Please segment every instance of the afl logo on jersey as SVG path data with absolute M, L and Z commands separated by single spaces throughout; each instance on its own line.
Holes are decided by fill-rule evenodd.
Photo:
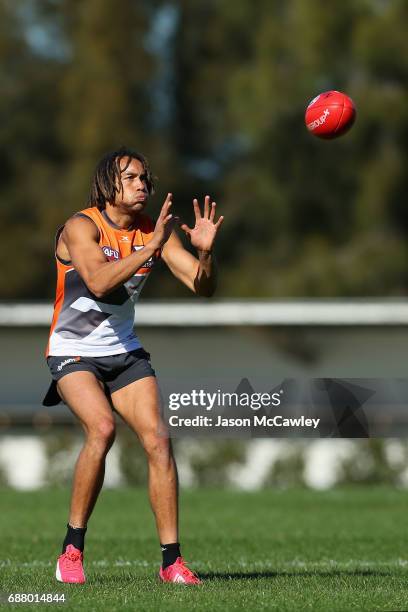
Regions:
M 116 250 L 112 249 L 112 248 L 107 246 L 103 246 L 102 249 L 104 253 L 108 260 L 118 260 L 119 258 L 119 252 Z

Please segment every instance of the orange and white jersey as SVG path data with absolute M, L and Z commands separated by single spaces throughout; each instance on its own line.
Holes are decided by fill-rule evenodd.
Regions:
M 159 251 L 142 265 L 132 278 L 109 294 L 99 298 L 90 291 L 70 261 L 63 260 L 56 255 L 57 271 L 57 285 L 53 316 L 46 356 L 103 356 L 119 354 L 140 348 L 141 344 L 133 329 L 134 319 L 134 303 L 139 297 L 141 290 L 160 254 Z M 154 222 L 147 216 L 140 213 L 137 227 L 129 231 L 120 229 L 112 222 L 104 211 L 92 206 L 79 212 L 74 216 L 86 216 L 93 220 L 99 231 L 99 244 L 107 260 L 112 261 L 129 256 L 132 252 L 142 249 L 151 239 L 154 229 Z M 57 241 L 62 231 L 63 227 L 58 230 Z

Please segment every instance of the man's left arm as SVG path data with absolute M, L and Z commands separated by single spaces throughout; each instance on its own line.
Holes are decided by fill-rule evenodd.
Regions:
M 215 223 L 215 216 L 216 206 L 215 202 L 210 203 L 210 197 L 206 196 L 204 203 L 204 210 L 202 216 L 197 199 L 193 199 L 193 204 L 195 216 L 195 228 L 190 228 L 182 223 L 181 228 L 189 238 L 191 243 L 197 250 L 197 258 L 183 247 L 180 239 L 174 231 L 162 249 L 162 257 L 175 277 L 181 281 L 197 295 L 207 297 L 212 296 L 216 287 L 217 273 L 215 259 L 213 253 L 213 246 L 217 232 L 223 221 L 222 216 Z

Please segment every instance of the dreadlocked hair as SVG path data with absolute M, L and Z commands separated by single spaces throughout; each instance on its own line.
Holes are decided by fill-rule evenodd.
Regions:
M 88 201 L 88 206 L 96 206 L 101 210 L 106 207 L 106 202 L 114 202 L 117 193 L 122 190 L 121 175 L 128 167 L 133 159 L 140 161 L 143 166 L 146 177 L 146 183 L 148 191 L 150 195 L 154 193 L 154 179 L 147 159 L 141 154 L 133 150 L 126 147 L 122 147 L 115 151 L 107 153 L 100 161 L 97 166 L 92 181 Z M 120 163 L 123 158 L 127 158 L 126 166 L 121 170 Z

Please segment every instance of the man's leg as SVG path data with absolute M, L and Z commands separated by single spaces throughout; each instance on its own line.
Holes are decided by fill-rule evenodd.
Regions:
M 169 438 L 165 434 L 165 429 L 160 416 L 160 398 L 155 377 L 151 376 L 136 381 L 113 393 L 111 397 L 114 408 L 139 437 L 147 456 L 149 472 L 149 493 L 151 505 L 155 516 L 158 533 L 161 543 L 178 543 L 178 484 L 176 467 Z
M 109 403 L 104 393 L 100 383 L 92 372 L 78 371 L 66 375 L 58 382 L 58 391 L 73 413 L 80 421 L 85 431 L 86 438 L 75 467 L 72 490 L 69 524 L 72 528 L 77 528 L 77 532 L 69 529 L 64 545 L 71 543 L 82 550 L 83 546 L 84 529 L 91 514 L 103 483 L 104 476 L 106 455 L 114 440 L 115 426 L 113 414 Z M 82 540 L 82 546 L 76 545 Z
M 154 513 L 158 532 L 163 554 L 163 563 L 160 569 L 159 576 L 162 581 L 189 584 L 200 584 L 200 580 L 185 564 L 180 552 L 180 546 L 178 540 L 178 484 L 176 467 L 170 441 L 160 416 L 160 397 L 155 377 L 149 376 L 134 382 L 111 394 L 112 403 L 117 411 L 137 434 L 146 452 L 149 470 L 149 492 L 151 505 Z
M 106 455 L 114 440 L 115 426 L 114 419 L 110 405 L 99 382 L 93 373 L 86 371 L 78 371 L 65 375 L 58 383 L 58 391 L 75 416 L 79 419 L 85 431 L 86 436 L 84 445 L 79 455 L 74 472 L 68 530 L 63 545 L 63 551 L 57 562 L 56 577 L 60 582 L 85 583 L 85 577 L 82 565 L 84 541 L 87 522 L 91 514 L 103 483 Z

